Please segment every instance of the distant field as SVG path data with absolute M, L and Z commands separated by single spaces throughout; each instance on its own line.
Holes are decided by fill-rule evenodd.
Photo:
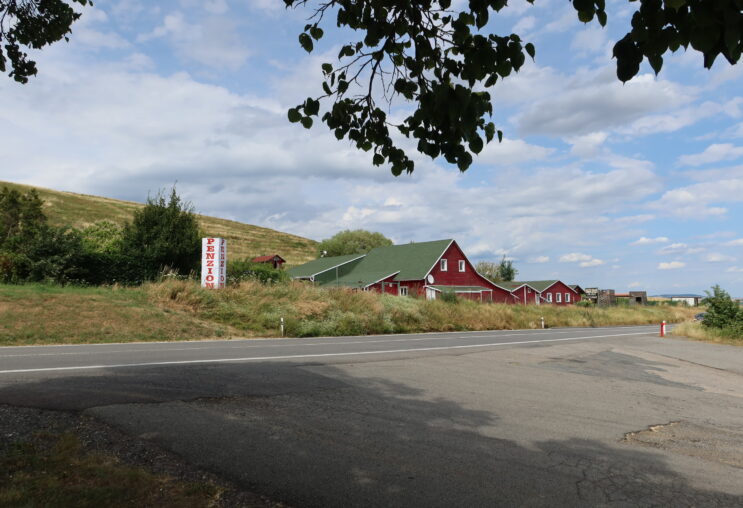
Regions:
M 316 241 L 294 235 L 256 226 L 228 220 L 198 215 L 200 225 L 207 235 L 223 237 L 228 240 L 229 251 L 228 255 L 232 260 L 268 254 L 279 254 L 291 265 L 301 264 L 316 257 Z M 0 188 L 6 186 L 24 192 L 34 187 L 45 202 L 45 211 L 51 224 L 61 226 L 83 227 L 101 220 L 108 220 L 121 224 L 131 219 L 134 211 L 144 204 L 101 197 L 53 190 L 0 181 Z

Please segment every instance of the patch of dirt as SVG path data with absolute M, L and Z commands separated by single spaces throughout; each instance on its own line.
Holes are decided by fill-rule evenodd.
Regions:
M 743 428 L 735 429 L 703 426 L 681 421 L 664 424 L 654 425 L 644 430 L 626 433 L 622 441 L 626 443 L 662 449 L 670 452 L 729 465 L 739 468 L 743 468 Z
M 238 507 L 245 508 L 278 508 L 287 506 L 243 489 L 211 473 L 199 469 L 189 464 L 176 454 L 162 449 L 153 443 L 130 436 L 91 417 L 73 413 L 0 405 L 0 454 L 5 454 L 15 442 L 40 443 L 45 435 L 70 432 L 77 436 L 85 451 L 101 453 L 114 457 L 121 462 L 130 466 L 142 468 L 151 473 L 166 475 L 181 481 L 190 482 L 209 483 L 221 487 L 222 493 L 218 506 L 226 508 Z

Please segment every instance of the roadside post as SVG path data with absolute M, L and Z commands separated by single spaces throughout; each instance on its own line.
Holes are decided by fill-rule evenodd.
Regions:
M 284 319 L 282 316 L 280 319 L 280 327 L 281 337 L 284 337 Z
M 544 317 L 541 317 L 541 328 L 543 329 L 545 328 L 545 324 Z
M 666 329 L 666 322 L 665 320 L 661 322 L 660 329 L 660 337 L 665 337 Z

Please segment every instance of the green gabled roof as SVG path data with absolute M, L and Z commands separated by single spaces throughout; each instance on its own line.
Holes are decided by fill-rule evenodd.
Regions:
M 362 288 L 380 281 L 389 277 L 395 275 L 396 271 L 386 270 L 375 272 L 362 271 L 358 269 L 354 269 L 352 272 L 336 279 L 330 279 L 321 284 L 326 287 L 338 286 L 358 288 Z
M 427 286 L 443 292 L 447 291 L 460 292 L 471 292 L 488 291 L 492 291 L 492 289 L 480 286 L 453 286 L 435 285 Z
M 528 281 L 523 281 L 518 284 L 526 284 L 539 292 L 541 292 L 545 290 L 557 282 L 559 281 L 555 279 L 555 280 Z
M 376 273 L 395 271 L 400 271 L 395 280 L 420 280 L 424 278 L 453 241 L 452 239 L 398 245 L 376 248 L 369 252 L 353 272 Z
M 306 278 L 326 271 L 349 262 L 363 257 L 363 254 L 352 254 L 354 255 L 349 255 L 329 257 L 320 258 L 287 270 L 288 275 L 293 278 Z

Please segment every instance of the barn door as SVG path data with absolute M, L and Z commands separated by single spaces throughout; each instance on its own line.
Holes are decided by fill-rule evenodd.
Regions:
M 426 299 L 429 300 L 435 300 L 436 298 L 436 292 L 434 289 L 430 288 L 426 288 Z

